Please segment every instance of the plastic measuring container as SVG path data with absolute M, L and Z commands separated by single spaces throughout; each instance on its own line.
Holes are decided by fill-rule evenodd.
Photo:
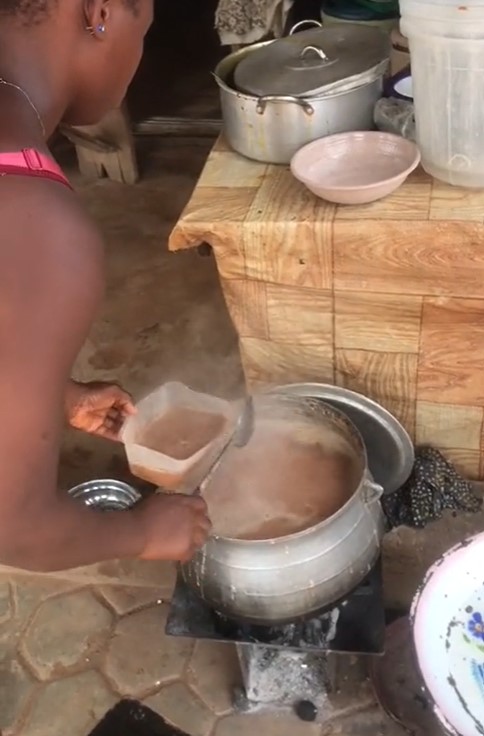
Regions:
M 183 493 L 193 493 L 223 451 L 232 436 L 241 410 L 240 403 L 228 402 L 217 397 L 195 392 L 179 382 L 170 382 L 159 387 L 137 404 L 137 413 L 128 419 L 122 431 L 121 438 L 124 444 L 131 471 L 135 476 L 143 479 L 165 490 Z M 217 431 L 206 436 L 206 441 L 193 444 L 190 430 L 196 430 L 195 415 L 215 418 L 218 422 Z M 151 426 L 165 419 L 166 443 L 161 442 L 159 450 L 145 444 Z M 171 441 L 182 430 L 181 438 L 187 440 L 186 453 L 169 455 Z M 180 411 L 184 412 L 183 427 L 176 427 L 176 414 Z
M 400 30 L 408 40 L 410 51 L 417 140 L 421 152 L 423 168 L 437 178 L 454 185 L 477 188 L 484 187 L 484 106 L 482 100 L 484 93 L 484 0 L 400 0 L 401 21 Z

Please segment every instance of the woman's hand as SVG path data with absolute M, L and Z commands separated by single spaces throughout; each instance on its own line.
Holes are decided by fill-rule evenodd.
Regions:
M 155 493 L 134 507 L 129 513 L 138 516 L 143 523 L 145 543 L 141 558 L 147 560 L 165 560 L 186 562 L 190 560 L 198 549 L 202 548 L 210 535 L 211 525 L 205 501 L 199 496 L 190 496 L 182 494 L 168 493 Z
M 118 440 L 120 430 L 126 418 L 136 412 L 131 396 L 117 385 L 100 382 L 95 382 L 83 384 L 71 381 L 67 389 L 65 402 L 67 419 L 70 425 L 79 430 L 113 440 Z

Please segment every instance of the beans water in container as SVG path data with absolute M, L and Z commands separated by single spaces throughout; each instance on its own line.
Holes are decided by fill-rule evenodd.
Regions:
M 231 438 L 238 415 L 238 411 L 234 404 L 215 397 L 193 391 L 180 383 L 172 382 L 161 386 L 137 404 L 137 413 L 128 419 L 123 429 L 122 436 L 131 470 L 134 475 L 166 490 L 187 493 L 194 492 Z
M 421 151 L 423 168 L 433 176 L 454 185 L 479 188 L 484 186 L 484 107 L 482 102 L 484 91 L 484 0 L 400 0 L 401 19 L 400 28 L 408 40 L 412 67 L 412 79 L 416 124 L 416 138 Z

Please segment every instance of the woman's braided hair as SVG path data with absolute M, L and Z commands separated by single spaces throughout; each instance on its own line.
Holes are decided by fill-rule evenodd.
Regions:
M 3 15 L 19 15 L 25 17 L 26 21 L 34 20 L 38 17 L 43 15 L 48 11 L 48 7 L 50 4 L 50 0 L 0 0 L 0 13 Z
M 36 22 L 45 17 L 52 5 L 53 5 L 63 0 L 0 0 L 0 15 L 20 16 L 27 24 Z M 124 4 L 134 12 L 137 8 L 138 0 L 123 0 Z

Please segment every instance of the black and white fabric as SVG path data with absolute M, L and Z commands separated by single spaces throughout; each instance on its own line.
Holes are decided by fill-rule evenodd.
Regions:
M 250 44 L 260 40 L 269 34 L 279 37 L 283 32 L 288 14 L 293 4 L 293 0 L 219 0 L 215 19 L 215 23 L 222 45 L 239 45 Z
M 390 528 L 401 526 L 421 528 L 433 521 L 440 519 L 445 510 L 475 513 L 482 508 L 482 498 L 476 495 L 473 484 L 460 476 L 452 464 L 437 450 L 431 447 L 421 447 L 416 449 L 415 461 L 412 473 L 407 482 L 397 492 L 383 496 L 383 506 Z

